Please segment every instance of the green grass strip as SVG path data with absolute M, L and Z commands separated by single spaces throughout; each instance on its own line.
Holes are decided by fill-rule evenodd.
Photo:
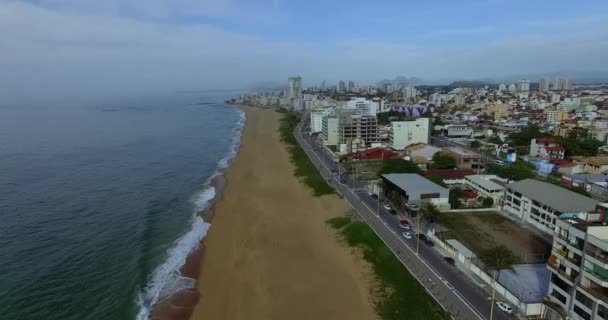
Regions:
M 289 151 L 291 160 L 295 167 L 294 175 L 302 180 L 307 185 L 313 189 L 314 196 L 320 196 L 334 193 L 334 189 L 328 185 L 312 162 L 302 148 L 301 148 L 293 134 L 293 132 L 300 120 L 301 115 L 298 113 L 291 112 L 289 113 L 284 113 L 283 117 L 281 120 L 279 129 L 281 136 L 281 140 L 287 144 L 288 151 Z
M 425 290 L 366 223 L 362 222 L 351 222 L 349 217 L 332 218 L 326 222 L 336 229 L 341 237 L 348 246 L 362 250 L 364 259 L 370 263 L 378 281 L 376 287 L 372 289 L 372 295 L 374 299 L 374 306 L 381 319 L 388 320 L 406 319 L 411 320 L 445 320 L 450 319 L 449 314 L 430 297 Z

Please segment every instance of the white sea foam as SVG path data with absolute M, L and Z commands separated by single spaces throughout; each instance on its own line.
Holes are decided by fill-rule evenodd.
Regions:
M 176 241 L 172 248 L 167 251 L 167 258 L 153 273 L 148 283 L 143 291 L 139 294 L 138 301 L 140 308 L 136 318 L 138 320 L 149 320 L 152 309 L 159 300 L 174 294 L 184 289 L 193 288 L 196 282 L 195 279 L 188 278 L 181 275 L 180 270 L 185 263 L 187 258 L 192 252 L 198 248 L 200 242 L 207 234 L 210 224 L 204 221 L 200 216 L 196 215 L 193 219 L 192 228 Z M 218 163 L 216 171 L 205 183 L 206 188 L 193 198 L 196 213 L 207 208 L 216 195 L 216 190 L 213 186 L 209 186 L 210 181 L 227 168 L 234 159 L 237 153 L 246 119 L 245 113 L 239 110 L 240 114 L 240 118 L 233 130 L 233 136 L 229 152 Z

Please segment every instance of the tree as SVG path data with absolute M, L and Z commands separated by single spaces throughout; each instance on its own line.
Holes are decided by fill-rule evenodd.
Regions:
M 489 139 L 488 138 L 488 142 L 499 145 L 502 145 L 503 143 L 503 141 L 499 138 L 501 137 L 495 136 L 494 136 Z
M 490 249 L 483 251 L 479 257 L 486 267 L 495 271 L 495 276 L 493 277 L 491 309 L 490 314 L 490 319 L 492 319 L 493 311 L 494 307 L 495 293 L 495 282 L 499 277 L 501 270 L 512 269 L 513 265 L 517 263 L 519 259 L 513 252 L 504 245 L 500 245 Z
M 481 143 L 479 141 L 475 140 L 470 143 L 470 147 L 474 149 L 477 149 L 481 147 Z
M 457 187 L 452 189 L 451 189 L 449 193 L 449 202 L 452 209 L 457 209 L 462 208 L 462 204 L 460 200 L 460 199 L 464 197 L 464 191 Z
M 569 156 L 594 156 L 598 154 L 598 148 L 604 145 L 601 141 L 594 139 L 588 139 L 578 140 L 572 137 L 569 138 L 557 137 L 557 142 L 566 149 L 566 154 Z
M 434 204 L 429 202 L 426 202 L 422 205 L 420 213 L 423 218 L 427 221 L 427 228 L 425 229 L 428 229 L 430 225 L 441 220 L 442 214 L 439 210 Z
M 540 127 L 532 124 L 518 132 L 511 133 L 508 138 L 510 146 L 530 146 L 531 140 L 536 138 L 547 137 L 552 137 L 552 135 L 548 133 L 540 131 Z
M 422 171 L 416 164 L 411 161 L 406 160 L 397 158 L 398 159 L 387 159 L 382 162 L 380 170 L 380 174 L 397 173 L 416 173 L 420 174 Z
M 456 159 L 451 156 L 446 154 L 442 154 L 438 152 L 434 154 L 432 158 L 432 162 L 430 166 L 431 169 L 452 169 L 456 167 L 457 166 Z
M 503 178 L 517 181 L 526 179 L 534 177 L 536 168 L 532 165 L 526 162 L 518 160 L 507 166 L 489 165 L 487 169 L 487 173 L 495 174 Z
M 491 208 L 494 204 L 494 199 L 491 197 L 484 197 L 482 201 L 482 206 L 485 208 Z
M 435 183 L 443 187 L 447 188 L 448 186 L 443 180 L 443 178 L 439 176 L 426 176 L 427 179 L 430 180 Z

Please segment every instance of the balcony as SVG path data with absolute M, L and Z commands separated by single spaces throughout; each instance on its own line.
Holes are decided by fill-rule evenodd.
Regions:
M 601 301 L 606 304 L 608 304 L 608 292 L 605 288 L 589 287 L 580 287 L 579 290 L 584 291 L 592 296 L 596 299 Z
M 603 287 L 608 288 L 608 276 L 606 276 L 596 273 L 594 270 L 587 268 L 584 269 L 585 273 L 586 278 L 587 277 L 592 281 Z
M 553 252 L 554 251 L 561 256 L 565 258 L 566 257 L 568 252 L 567 251 L 567 250 L 557 247 L 554 246 L 553 248 Z
M 559 268 L 560 267 L 554 264 L 548 263 L 547 265 L 551 271 L 558 274 L 563 278 L 568 281 L 571 286 L 573 284 L 576 277 L 576 275 L 572 273 L 570 274 L 567 273 Z

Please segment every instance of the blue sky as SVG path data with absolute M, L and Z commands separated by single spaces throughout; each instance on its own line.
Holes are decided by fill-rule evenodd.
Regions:
M 290 74 L 301 74 L 308 85 L 325 80 L 352 79 L 360 83 L 371 83 L 398 75 L 415 76 L 425 79 L 454 78 L 468 79 L 569 70 L 608 71 L 608 1 L 519 0 L 401 1 L 379 1 L 195 0 L 0 0 L 0 67 L 7 72 L 0 73 L 0 84 L 15 94 L 33 90 L 61 91 L 77 89 L 82 92 L 104 89 L 110 91 L 213 88 L 242 88 L 260 82 L 283 82 Z

